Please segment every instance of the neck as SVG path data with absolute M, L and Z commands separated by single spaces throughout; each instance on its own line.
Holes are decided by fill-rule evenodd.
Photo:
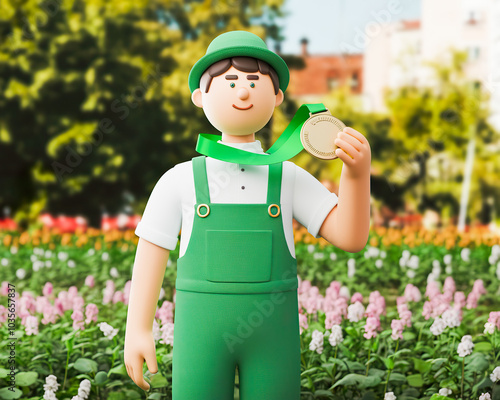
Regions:
M 246 135 L 239 136 L 227 134 L 228 133 L 222 133 L 222 137 L 221 138 L 222 142 L 233 143 L 245 143 L 254 142 L 255 140 L 255 133 L 253 133 Z

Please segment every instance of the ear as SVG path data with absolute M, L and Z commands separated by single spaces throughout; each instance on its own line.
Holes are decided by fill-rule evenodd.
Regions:
M 194 90 L 191 97 L 192 101 L 197 107 L 202 108 L 203 108 L 202 101 L 202 93 L 200 89 L 198 88 Z
M 283 102 L 284 98 L 284 94 L 280 88 L 279 91 L 277 95 L 276 96 L 276 100 L 275 107 L 279 106 Z

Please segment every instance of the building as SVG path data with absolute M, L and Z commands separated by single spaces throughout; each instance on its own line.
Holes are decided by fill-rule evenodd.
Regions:
M 467 52 L 468 58 L 465 67 L 466 78 L 479 84 L 490 96 L 490 108 L 493 115 L 490 121 L 495 128 L 500 129 L 500 0 L 422 0 L 421 21 L 402 21 L 384 25 L 379 34 L 371 38 L 365 49 L 364 66 L 364 82 L 363 99 L 367 111 L 385 111 L 384 93 L 387 89 L 410 85 L 427 86 L 432 85 L 434 78 L 433 70 L 428 63 L 448 63 L 453 49 Z
M 303 101 L 316 102 L 331 91 L 344 85 L 348 85 L 354 94 L 361 94 L 363 90 L 363 54 L 335 55 L 336 54 L 327 55 L 310 55 L 307 50 L 308 39 L 303 39 L 301 42 L 302 49 L 301 56 L 304 62 L 305 67 L 301 69 L 290 68 L 290 84 L 286 91 L 293 97 L 299 98 Z

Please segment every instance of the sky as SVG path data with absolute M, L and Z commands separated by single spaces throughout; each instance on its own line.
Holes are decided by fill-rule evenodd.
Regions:
M 308 39 L 308 54 L 328 54 L 341 52 L 345 48 L 354 49 L 360 41 L 355 38 L 362 34 L 367 23 L 372 22 L 373 29 L 376 29 L 376 25 L 386 20 L 392 22 L 402 19 L 420 19 L 420 0 L 286 0 L 283 9 L 287 16 L 277 21 L 278 26 L 282 27 L 282 34 L 286 38 L 281 45 L 281 53 L 286 54 L 300 54 L 301 50 L 300 40 L 305 37 Z M 269 48 L 274 50 L 273 44 L 269 40 L 268 44 Z M 357 52 L 363 52 L 362 48 Z

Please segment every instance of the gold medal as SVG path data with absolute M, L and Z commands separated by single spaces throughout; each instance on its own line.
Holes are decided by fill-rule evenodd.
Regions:
M 346 127 L 344 123 L 331 115 L 332 114 L 328 111 L 313 114 L 305 121 L 301 129 L 300 137 L 303 148 L 309 153 L 317 158 L 327 160 L 337 158 L 335 151 L 337 147 L 334 142 L 338 133 Z

